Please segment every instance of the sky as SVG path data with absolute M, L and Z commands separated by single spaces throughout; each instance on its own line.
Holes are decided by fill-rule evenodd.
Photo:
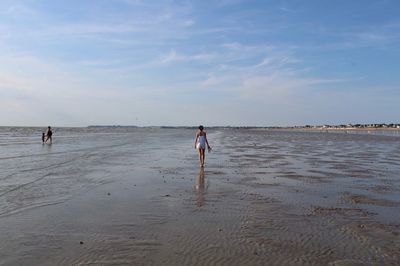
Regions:
M 200 1 L 148 0 L 0 0 L 0 126 L 85 126 L 89 125 L 188 126 L 203 124 L 207 126 L 278 126 L 361 123 L 400 123 L 400 0 L 266 0 L 262 1 L 242 0 L 204 0 Z

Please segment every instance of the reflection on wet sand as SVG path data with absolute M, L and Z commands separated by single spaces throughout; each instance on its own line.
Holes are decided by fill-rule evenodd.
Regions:
M 201 168 L 198 175 L 196 179 L 195 190 L 197 194 L 197 196 L 196 205 L 200 207 L 204 205 L 204 195 L 206 190 L 205 183 L 205 175 L 204 168 Z

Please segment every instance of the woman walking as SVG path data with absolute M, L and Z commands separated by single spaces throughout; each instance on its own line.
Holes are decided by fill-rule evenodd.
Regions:
M 204 131 L 204 127 L 201 125 L 200 125 L 196 134 L 195 142 L 194 144 L 194 148 L 198 150 L 200 165 L 202 167 L 204 167 L 205 159 L 205 154 L 206 144 L 209 152 L 211 149 L 206 136 L 206 132 Z

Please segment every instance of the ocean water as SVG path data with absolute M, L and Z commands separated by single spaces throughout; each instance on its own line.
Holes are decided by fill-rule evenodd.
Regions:
M 195 130 L 186 129 L 128 128 L 54 128 L 53 145 L 41 144 L 41 128 L 18 128 L 0 127 L 0 261 L 0 265 L 199 265 L 265 265 L 266 260 L 273 265 L 325 265 L 336 262 L 340 264 L 350 260 L 366 264 L 394 265 L 400 258 L 399 224 L 400 216 L 400 139 L 396 134 L 377 132 L 348 133 L 226 129 L 206 131 L 213 151 L 206 154 L 206 169 L 199 168 L 197 154 L 193 147 Z
M 41 133 L 46 128 L 14 127 L 0 127 L 0 216 L 7 215 L 26 209 L 63 202 L 74 195 L 103 184 L 118 181 L 118 171 L 127 172 L 139 167 L 153 168 L 170 166 L 191 167 L 197 164 L 197 154 L 192 150 L 194 131 L 185 129 L 133 128 L 116 127 L 94 128 L 54 128 L 53 144 L 41 144 Z M 364 182 L 366 186 L 378 185 L 386 180 L 387 184 L 396 183 L 400 167 L 400 139 L 396 132 L 366 131 L 353 132 L 349 134 L 337 133 L 226 129 L 212 132 L 209 138 L 214 150 L 209 161 L 209 167 L 224 167 L 233 172 L 238 171 L 247 176 L 255 172 L 265 173 L 253 176 L 259 181 L 264 182 L 279 179 L 288 186 L 297 184 L 304 187 L 303 177 L 312 177 L 320 173 L 319 178 L 329 180 L 333 184 L 327 187 L 327 191 L 336 191 L 335 181 L 342 178 L 344 183 Z M 358 180 L 359 176 L 366 176 L 371 178 Z
M 0 127 L 0 216 L 9 215 L 25 209 L 61 203 L 75 195 L 105 183 L 118 181 L 117 171 L 129 171 L 136 167 L 153 166 L 157 164 L 162 165 L 168 159 L 167 154 L 183 145 L 190 146 L 193 139 L 193 130 L 173 130 L 121 128 L 53 128 L 53 144 L 42 144 L 41 133 L 46 128 L 12 127 Z

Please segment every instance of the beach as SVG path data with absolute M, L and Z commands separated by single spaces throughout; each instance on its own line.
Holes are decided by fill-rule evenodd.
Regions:
M 400 137 L 389 132 L 351 132 L 250 129 L 205 129 L 213 152 L 207 153 L 204 170 L 199 167 L 197 153 L 193 146 L 195 131 L 190 129 L 136 128 L 54 128 L 53 145 L 41 144 L 41 128 L 0 127 L 0 265 L 398 265 L 400 261 Z

